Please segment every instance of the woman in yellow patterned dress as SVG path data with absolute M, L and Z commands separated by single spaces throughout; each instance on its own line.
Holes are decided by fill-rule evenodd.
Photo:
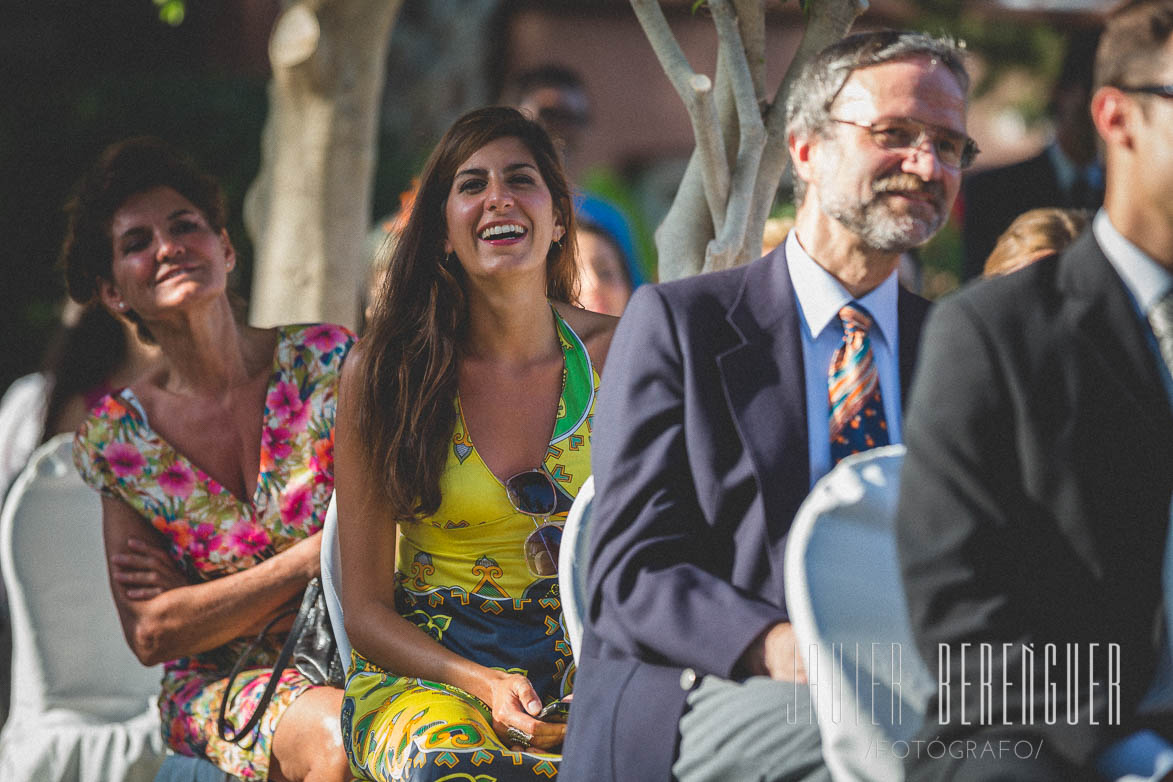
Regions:
M 373 780 L 491 780 L 547 778 L 556 775 L 565 724 L 537 718 L 544 707 L 570 695 L 573 659 L 562 626 L 556 574 L 542 548 L 590 472 L 590 427 L 598 380 L 616 320 L 571 306 L 577 284 L 571 194 L 546 131 L 513 109 L 497 107 L 471 111 L 450 127 L 426 166 L 412 215 L 396 247 L 371 326 L 343 371 L 339 406 L 336 451 L 343 604 L 353 655 L 342 715 L 344 741 L 354 774 Z

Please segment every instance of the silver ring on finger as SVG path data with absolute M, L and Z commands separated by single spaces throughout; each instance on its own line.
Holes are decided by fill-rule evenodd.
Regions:
M 530 745 L 532 741 L 533 735 L 525 732 L 515 727 L 510 726 L 506 728 L 506 736 L 511 740 L 519 744 L 526 746 Z

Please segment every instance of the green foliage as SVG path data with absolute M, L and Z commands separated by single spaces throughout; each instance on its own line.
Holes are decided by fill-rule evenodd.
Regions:
M 184 21 L 186 13 L 186 7 L 185 0 L 153 0 L 154 5 L 158 7 L 158 13 L 160 21 L 172 27 L 177 27 Z
M 1009 71 L 1026 68 L 1048 81 L 1057 75 L 1064 51 L 1065 31 L 1058 24 L 1022 23 L 1010 19 L 1004 14 L 980 13 L 974 3 L 961 0 L 913 0 L 921 12 L 915 26 L 930 33 L 950 36 L 957 39 L 970 51 L 981 55 L 988 65 L 981 81 L 974 85 L 974 95 L 981 95 Z
M 581 180 L 582 189 L 606 200 L 619 209 L 627 219 L 632 232 L 637 256 L 635 260 L 645 280 L 652 281 L 657 279 L 657 263 L 653 229 L 640 207 L 633 189 L 629 183 L 612 170 L 605 167 L 594 167 L 585 173 Z

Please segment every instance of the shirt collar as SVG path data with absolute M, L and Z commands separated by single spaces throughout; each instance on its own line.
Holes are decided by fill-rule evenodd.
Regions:
M 1100 208 L 1093 220 L 1093 233 L 1103 252 L 1126 286 L 1143 313 L 1147 316 L 1153 306 L 1163 298 L 1173 287 L 1173 275 L 1120 233 L 1112 223 L 1106 211 Z
M 837 279 L 812 259 L 799 242 L 796 232 L 792 230 L 787 236 L 785 248 L 786 259 L 802 317 L 812 338 L 817 339 L 825 328 L 833 322 L 838 330 L 838 312 L 845 305 L 855 300 L 870 313 L 874 322 L 872 333 L 879 329 L 879 337 L 891 347 L 890 335 L 896 335 L 898 286 L 897 268 L 875 288 L 860 298 L 853 298 Z
M 1081 176 L 1091 188 L 1102 189 L 1104 184 L 1104 178 L 1102 164 L 1097 160 L 1080 167 L 1068 158 L 1056 142 L 1052 142 L 1045 150 L 1054 170 L 1057 184 L 1063 193 L 1070 193 L 1077 179 Z

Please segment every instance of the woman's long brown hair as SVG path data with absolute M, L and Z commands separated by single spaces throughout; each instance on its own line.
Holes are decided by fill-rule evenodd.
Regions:
M 467 325 L 466 279 L 458 258 L 444 254 L 446 202 L 458 167 L 487 143 L 502 137 L 518 138 L 530 151 L 551 194 L 555 212 L 566 232 L 561 243 L 552 245 L 547 255 L 547 298 L 572 302 L 578 289 L 572 195 L 554 147 L 544 129 L 512 107 L 488 107 L 466 113 L 450 127 L 428 160 L 410 217 L 390 259 L 387 273 L 366 334 L 359 366 L 362 383 L 358 414 L 361 449 L 372 478 L 382 487 L 392 517 L 399 521 L 419 520 L 435 513 L 441 503 L 440 482 L 456 421 L 457 359 Z

